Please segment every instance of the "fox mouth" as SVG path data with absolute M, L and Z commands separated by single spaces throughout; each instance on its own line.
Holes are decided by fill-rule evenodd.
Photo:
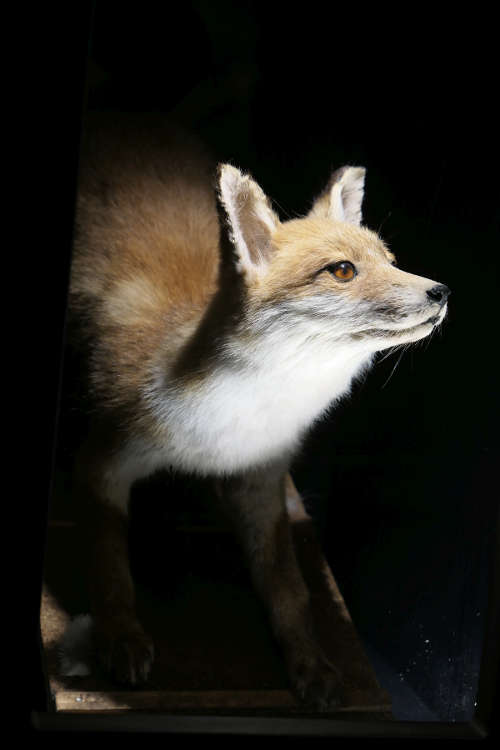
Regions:
M 414 325 L 407 328 L 401 329 L 396 329 L 386 332 L 389 333 L 399 334 L 410 333 L 416 330 L 429 325 L 433 326 L 437 324 L 440 319 L 440 315 L 433 315 L 422 322 Z
M 397 328 L 386 329 L 382 328 L 374 328 L 365 330 L 360 332 L 359 336 L 381 338 L 393 338 L 410 337 L 415 334 L 422 333 L 425 328 L 429 328 L 428 334 L 435 325 L 442 322 L 446 314 L 446 306 L 444 306 L 440 312 L 429 317 L 423 321 L 412 326 Z
M 438 316 L 432 316 L 426 320 L 413 326 L 406 328 L 402 329 L 398 329 L 388 330 L 387 331 L 381 330 L 380 333 L 386 336 L 392 336 L 397 337 L 406 335 L 410 335 L 419 331 L 424 328 L 429 326 L 433 327 L 438 321 Z

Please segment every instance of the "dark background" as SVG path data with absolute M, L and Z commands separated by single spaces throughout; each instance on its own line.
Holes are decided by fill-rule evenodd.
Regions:
M 446 283 L 453 291 L 442 333 L 406 352 L 388 383 L 397 354 L 378 364 L 345 404 L 313 432 L 295 469 L 295 478 L 318 522 L 325 549 L 352 616 L 383 683 L 392 691 L 401 718 L 471 719 L 474 711 L 486 611 L 488 575 L 498 503 L 495 480 L 497 256 L 499 250 L 497 145 L 495 127 L 495 53 L 491 18 L 471 15 L 457 8 L 439 18 L 434 10 L 399 6 L 386 13 L 354 6 L 350 12 L 325 3 L 239 2 L 192 0 L 181 4 L 98 2 L 73 17 L 65 17 L 53 51 L 55 104 L 50 120 L 56 145 L 54 206 L 67 206 L 67 218 L 57 223 L 48 270 L 55 292 L 46 308 L 56 354 L 62 338 L 82 102 L 91 108 L 173 111 L 196 130 L 220 158 L 250 171 L 273 200 L 282 219 L 306 212 L 334 168 L 347 163 L 367 166 L 364 224 L 378 231 L 406 270 Z M 51 365 L 41 362 L 49 383 L 49 454 L 57 420 L 58 356 Z M 89 26 L 92 32 L 86 78 L 84 70 Z

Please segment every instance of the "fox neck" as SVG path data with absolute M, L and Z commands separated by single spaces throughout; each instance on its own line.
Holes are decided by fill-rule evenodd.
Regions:
M 180 468 L 204 474 L 225 474 L 247 469 L 294 454 L 308 428 L 338 399 L 347 394 L 355 377 L 368 367 L 372 357 L 364 352 L 345 345 L 330 346 L 320 341 L 311 343 L 299 326 L 294 333 L 281 330 L 275 325 L 259 331 L 243 317 L 233 329 L 212 330 L 211 349 L 190 350 L 191 374 L 170 381 L 155 400 L 157 408 L 156 416 L 174 438 L 168 448 L 172 464 Z

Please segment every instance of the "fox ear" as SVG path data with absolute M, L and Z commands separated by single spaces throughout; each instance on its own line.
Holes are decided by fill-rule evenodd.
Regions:
M 361 207 L 364 194 L 365 168 L 361 167 L 344 166 L 338 169 L 333 173 L 327 186 L 321 195 L 316 200 L 308 216 L 327 218 L 338 221 L 343 221 L 360 226 L 362 219 Z
M 230 238 L 236 252 L 238 270 L 249 278 L 254 278 L 265 269 L 271 253 L 271 238 L 280 221 L 272 209 L 269 200 L 260 187 L 250 176 L 242 174 L 238 169 L 229 164 L 221 164 L 218 168 L 218 180 L 219 198 L 227 218 Z

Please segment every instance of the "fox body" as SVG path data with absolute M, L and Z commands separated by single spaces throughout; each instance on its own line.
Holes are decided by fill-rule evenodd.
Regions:
M 267 606 L 274 631 L 283 648 L 293 688 L 306 700 L 322 708 L 339 700 L 341 677 L 317 647 L 310 620 L 307 589 L 299 572 L 290 538 L 285 500 L 293 495 L 287 470 L 307 429 L 350 389 L 353 380 L 369 368 L 377 351 L 425 338 L 446 316 L 447 287 L 396 268 L 393 255 L 375 233 L 360 225 L 365 169 L 355 166 L 337 170 L 306 216 L 281 223 L 261 188 L 253 179 L 228 163 L 216 167 L 196 141 L 160 118 L 129 117 L 118 119 L 95 117 L 85 131 L 77 209 L 76 234 L 71 275 L 69 313 L 87 357 L 90 394 L 94 405 L 94 426 L 77 462 L 78 489 L 87 500 L 91 545 L 90 581 L 100 649 L 113 675 L 126 683 L 147 678 L 152 662 L 152 644 L 137 621 L 126 547 L 126 520 L 130 488 L 135 480 L 169 467 L 214 478 L 227 515 L 233 520 L 257 590 Z

